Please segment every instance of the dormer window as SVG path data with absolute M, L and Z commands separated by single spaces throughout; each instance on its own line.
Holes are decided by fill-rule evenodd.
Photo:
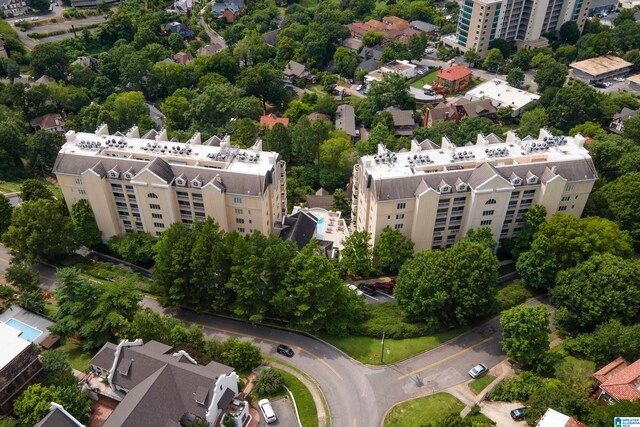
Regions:
M 518 177 L 516 178 L 514 178 L 511 182 L 512 184 L 517 186 L 522 184 L 522 179 Z
M 186 185 L 186 181 L 183 178 L 179 177 L 175 179 L 175 183 L 177 187 L 178 186 L 184 187 Z
M 459 192 L 463 192 L 467 190 L 467 184 L 463 183 L 459 184 L 458 183 L 456 190 Z
M 118 372 L 122 375 L 124 376 L 128 376 L 129 371 L 133 361 L 133 359 L 129 359 L 127 360 L 123 360 L 120 364 L 118 368 Z
M 538 177 L 534 175 L 532 175 L 527 177 L 527 184 L 537 184 L 538 182 Z
M 443 193 L 450 193 L 451 191 L 451 186 L 447 185 L 444 185 L 440 186 L 440 192 Z
M 202 184 L 200 180 L 196 178 L 191 181 L 191 185 L 196 188 L 200 188 Z
M 113 169 L 108 172 L 110 178 L 117 179 L 119 178 L 119 173 L 117 169 Z
M 128 171 L 123 174 L 125 180 L 131 180 L 133 178 L 133 174 L 129 171 Z

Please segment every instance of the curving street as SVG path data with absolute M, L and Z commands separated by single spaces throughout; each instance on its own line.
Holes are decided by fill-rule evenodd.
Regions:
M 141 305 L 163 313 L 172 315 L 187 323 L 195 323 L 203 327 L 207 336 L 223 339 L 232 336 L 255 343 L 264 353 L 290 364 L 308 374 L 320 387 L 326 398 L 333 427 L 381 426 L 385 412 L 399 402 L 443 390 L 468 380 L 468 369 L 480 362 L 487 364 L 491 369 L 506 358 L 500 347 L 500 331 L 499 318 L 495 317 L 460 336 L 434 349 L 398 363 L 379 367 L 360 364 L 332 346 L 309 336 L 277 328 L 253 325 L 219 316 L 198 314 L 185 310 L 172 311 L 163 309 L 154 298 L 144 297 Z M 42 288 L 50 291 L 55 289 L 55 270 L 46 266 L 39 266 Z M 291 346 L 297 352 L 293 358 L 287 358 L 276 353 L 275 348 L 280 342 Z M 0 272 L 9 266 L 10 256 L 6 248 L 0 246 Z M 535 305 L 547 302 L 533 299 L 527 304 Z

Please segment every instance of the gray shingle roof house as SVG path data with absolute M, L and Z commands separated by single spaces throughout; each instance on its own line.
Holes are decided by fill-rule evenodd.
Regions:
M 237 16 L 244 12 L 246 6 L 244 0 L 227 0 L 222 2 L 215 2 L 211 5 L 211 9 L 213 14 L 216 19 L 225 18 L 229 23 L 234 21 Z
M 638 110 L 634 110 L 624 107 L 621 111 L 614 115 L 612 121 L 609 126 L 608 130 L 614 133 L 621 134 L 624 132 L 624 122 L 629 119 L 636 117 L 640 113 L 640 109 Z
M 315 81 L 316 77 L 307 69 L 305 65 L 292 60 L 285 66 L 285 68 L 283 72 L 285 77 L 290 83 L 294 84 L 298 81 L 301 80 L 307 83 L 312 83 Z
M 116 345 L 107 342 L 91 361 L 91 365 L 98 374 L 106 377 L 112 390 L 122 396 L 122 400 L 105 422 L 104 427 L 128 426 L 135 427 L 144 425 L 163 426 L 180 426 L 196 418 L 204 419 L 211 425 L 216 425 L 230 409 L 237 426 L 243 426 L 250 418 L 247 403 L 235 399 L 238 394 L 238 377 L 231 367 L 214 362 L 204 365 L 200 365 L 184 351 L 172 352 L 170 346 L 154 341 L 143 343 L 142 340 L 126 341 Z
M 343 104 L 337 107 L 336 114 L 335 128 L 342 130 L 354 139 L 356 136 L 356 131 L 355 112 L 354 107 L 348 104 Z
M 37 423 L 34 427 L 83 427 L 84 425 L 78 421 L 70 414 L 60 405 L 54 402 L 51 402 L 50 410 L 45 417 L 43 417 L 41 421 Z

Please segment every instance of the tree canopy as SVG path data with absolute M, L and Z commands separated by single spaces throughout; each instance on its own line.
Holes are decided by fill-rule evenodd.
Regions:
M 503 312 L 500 320 L 502 327 L 502 350 L 511 358 L 521 362 L 526 366 L 534 367 L 544 359 L 545 355 L 549 348 L 549 314 L 545 306 L 540 305 L 534 307 L 518 306 Z

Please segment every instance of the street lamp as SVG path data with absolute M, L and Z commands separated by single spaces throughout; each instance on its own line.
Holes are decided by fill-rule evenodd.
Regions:
M 382 364 L 384 363 L 383 358 L 384 360 L 384 345 L 385 333 L 383 329 L 383 333 L 381 343 L 381 356 L 380 363 Z

